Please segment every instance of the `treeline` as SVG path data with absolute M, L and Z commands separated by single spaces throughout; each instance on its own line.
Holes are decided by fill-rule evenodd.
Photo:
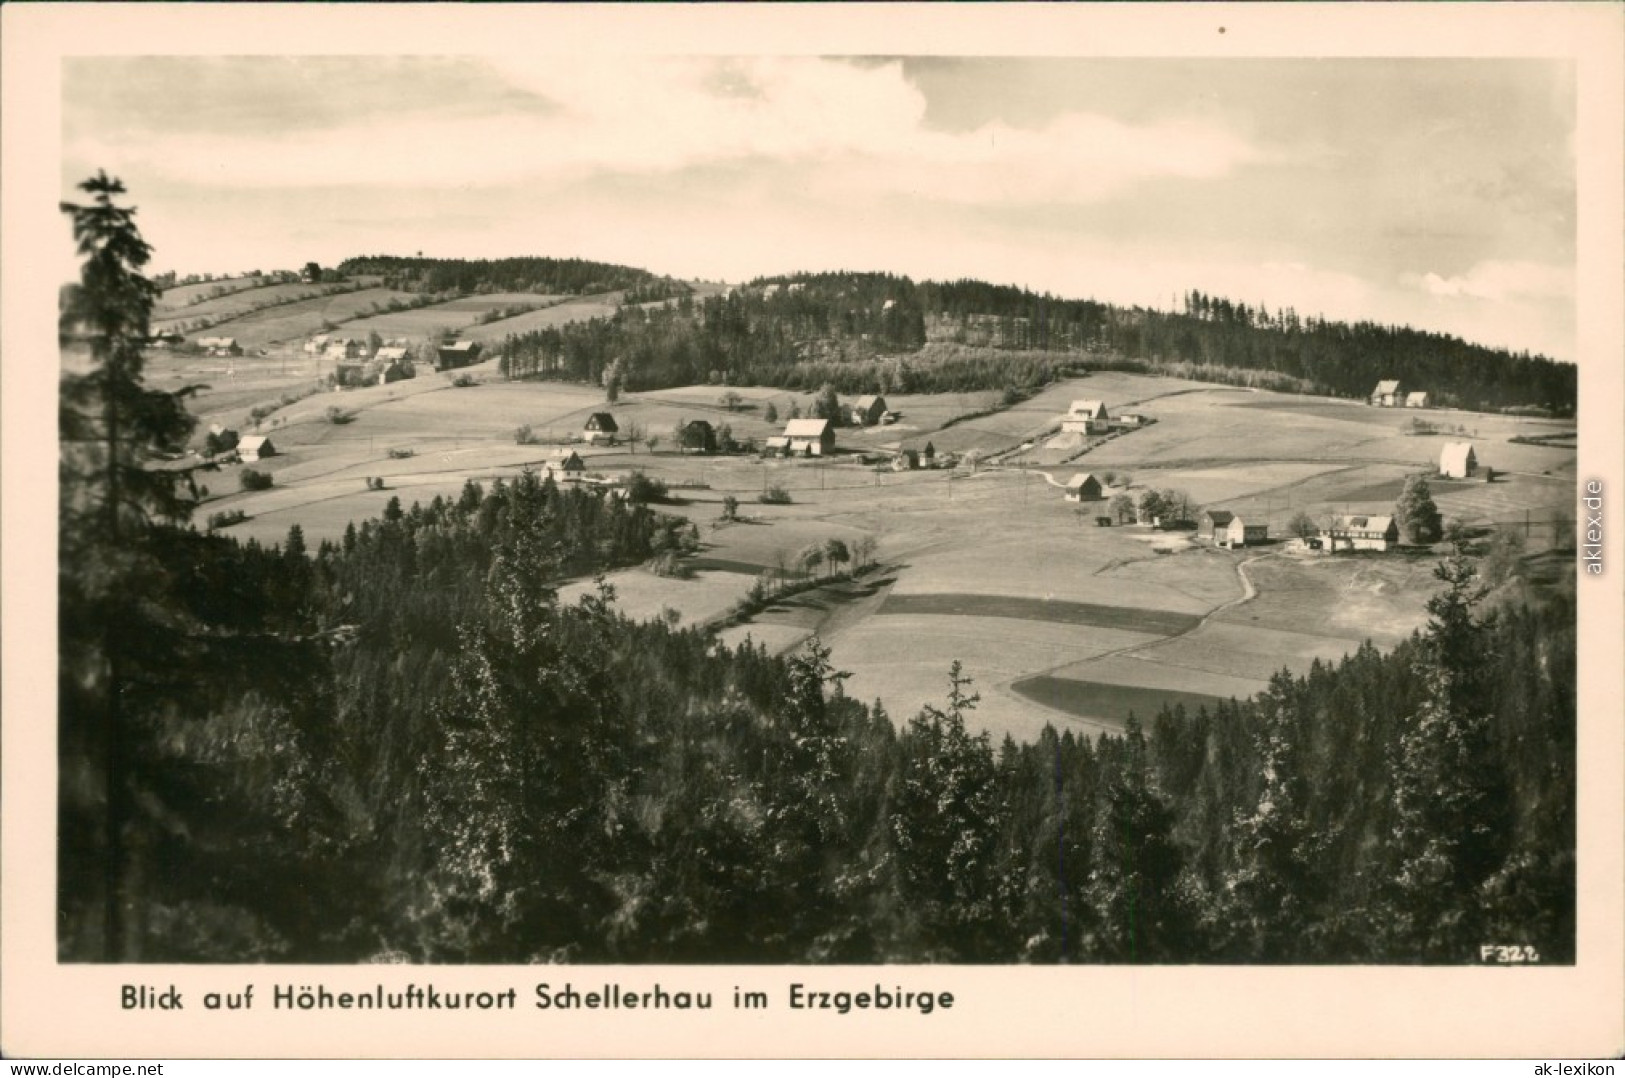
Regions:
M 1190 293 L 1183 312 L 1164 312 L 1054 297 L 976 281 L 920 282 L 885 274 L 827 273 L 758 280 L 724 295 L 653 311 L 625 309 L 612 318 L 510 337 L 501 348 L 514 378 L 595 379 L 614 358 L 625 359 L 632 388 L 656 388 L 702 381 L 803 388 L 831 382 L 844 392 L 900 392 L 886 377 L 889 357 L 917 353 L 930 339 L 1005 353 L 1044 352 L 1075 356 L 1088 365 L 1196 375 L 1211 380 L 1364 399 L 1382 378 L 1429 392 L 1434 404 L 1484 410 L 1533 405 L 1559 415 L 1573 414 L 1577 390 L 1577 369 L 1571 364 L 1474 345 L 1447 335 L 1363 322 L 1350 325 Z M 1019 386 L 1032 372 L 1006 373 L 997 358 L 943 378 L 955 389 Z M 934 362 L 919 361 L 921 392 L 935 391 Z
M 645 270 L 585 260 L 525 257 L 484 260 L 447 259 L 375 255 L 346 259 L 337 269 L 345 276 L 383 276 L 385 287 L 417 292 L 471 294 L 506 292 L 533 292 L 547 294 L 588 294 L 655 286 L 662 280 Z

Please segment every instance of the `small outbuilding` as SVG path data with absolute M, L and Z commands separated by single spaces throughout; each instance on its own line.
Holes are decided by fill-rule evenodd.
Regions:
M 1102 486 L 1098 479 L 1089 473 L 1080 473 L 1075 475 L 1067 482 L 1065 500 L 1077 502 L 1102 500 L 1104 496 Z
M 1439 475 L 1451 478 L 1469 478 L 1475 474 L 1478 464 L 1472 444 L 1468 442 L 1451 442 L 1444 445 L 1441 451 L 1439 466 Z
M 1384 407 L 1394 407 L 1400 405 L 1403 400 L 1399 381 L 1396 379 L 1380 380 L 1370 398 L 1370 403 L 1375 406 Z
M 850 408 L 851 423 L 856 426 L 868 426 L 880 424 L 883 420 L 887 411 L 887 406 L 884 397 L 877 395 L 865 395 L 857 398 Z
M 251 435 L 239 438 L 237 445 L 239 460 L 246 463 L 256 462 L 268 457 L 277 455 L 277 451 L 267 436 L 259 435 Z
M 697 419 L 681 425 L 678 440 L 680 448 L 698 450 L 704 453 L 714 453 L 717 448 L 717 438 L 715 429 L 707 420 Z
M 584 424 L 583 439 L 590 444 L 606 443 L 613 444 L 619 431 L 618 425 L 613 415 L 607 412 L 594 412 Z
M 784 436 L 787 440 L 787 451 L 794 454 L 818 456 L 827 455 L 832 452 L 835 445 L 835 434 L 828 419 L 803 418 L 790 420 L 785 427 Z
M 1405 396 L 1405 406 L 1408 408 L 1419 408 L 1424 409 L 1429 407 L 1429 394 L 1425 391 L 1412 391 Z

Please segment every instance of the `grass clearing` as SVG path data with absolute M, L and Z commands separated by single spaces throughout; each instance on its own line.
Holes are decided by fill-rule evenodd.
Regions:
M 1131 715 L 1147 727 L 1163 707 L 1183 707 L 1190 713 L 1204 707 L 1211 709 L 1225 698 L 1190 692 L 1041 676 L 1017 682 L 1013 687 L 1015 691 L 1047 707 L 1085 718 L 1125 722 Z

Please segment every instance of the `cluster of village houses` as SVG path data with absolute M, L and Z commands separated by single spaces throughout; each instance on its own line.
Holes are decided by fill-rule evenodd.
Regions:
M 1345 514 L 1334 517 L 1316 536 L 1306 538 L 1305 545 L 1316 550 L 1390 550 L 1399 544 L 1400 530 L 1394 515 Z M 1268 541 L 1268 523 L 1262 519 L 1246 519 L 1240 514 L 1220 507 L 1205 509 L 1197 523 L 1197 538 L 1231 550 Z M 1074 400 L 1062 425 L 1062 432 L 1095 434 L 1142 426 L 1152 421 L 1148 416 L 1130 413 L 1119 416 L 1115 424 L 1101 400 Z M 1439 477 L 1464 479 L 1474 477 L 1479 467 L 1471 442 L 1448 442 L 1442 448 L 1437 469 Z M 1106 488 L 1093 473 L 1074 474 L 1065 487 L 1067 500 L 1081 503 L 1105 500 Z M 1389 406 L 1397 406 L 1398 381 L 1381 382 L 1371 401 L 1379 405 L 1378 396 L 1386 392 Z M 1406 407 L 1426 407 L 1426 393 L 1411 393 Z M 1098 516 L 1096 524 L 1111 525 L 1110 516 Z
M 309 339 L 302 348 L 305 353 L 335 364 L 335 380 L 339 386 L 348 387 L 388 384 L 416 376 L 411 351 L 405 340 L 389 339 L 372 351 L 366 340 L 322 334 Z M 481 347 L 476 341 L 442 341 L 436 347 L 432 361 L 435 371 L 445 371 L 467 366 L 480 360 Z

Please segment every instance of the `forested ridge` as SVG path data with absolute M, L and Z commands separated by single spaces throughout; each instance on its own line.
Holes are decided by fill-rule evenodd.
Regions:
M 521 257 L 477 260 L 372 255 L 347 259 L 336 268 L 344 276 L 382 276 L 386 287 L 426 293 L 456 293 L 471 294 L 509 292 L 586 294 L 634 289 L 633 299 L 655 300 L 688 293 L 688 287 L 641 269 L 574 258 Z
M 1367 646 L 1340 663 L 1276 677 L 1261 697 L 1191 714 L 1168 711 L 1098 740 L 1048 730 L 1034 743 L 993 745 L 975 730 L 975 673 L 945 659 L 943 701 L 895 722 L 882 703 L 850 699 L 822 644 L 783 658 L 658 620 L 635 625 L 617 612 L 607 586 L 570 604 L 558 600 L 560 581 L 681 549 L 687 524 L 530 476 L 387 512 L 310 551 L 297 528 L 273 549 L 195 531 L 190 474 L 150 466 L 190 434 L 184 394 L 147 389 L 142 366 L 155 290 L 140 274 L 149 257 L 115 179 L 94 178 L 88 205 L 66 205 L 86 268 L 63 310 L 63 331 L 90 343 L 93 369 L 63 376 L 60 522 L 58 952 L 62 961 L 799 962 L 1478 962 L 1482 943 L 1512 941 L 1555 963 L 1574 961 L 1575 619 L 1572 591 L 1491 609 L 1466 551 L 1441 561 L 1428 627 L 1388 655 Z
M 611 317 L 508 336 L 500 347 L 507 376 L 596 380 L 613 360 L 624 362 L 628 389 L 648 389 L 706 381 L 809 389 L 828 383 L 841 392 L 936 392 L 996 388 L 1031 388 L 1075 369 L 1113 367 L 1365 399 L 1382 378 L 1429 392 L 1434 404 L 1488 410 L 1529 405 L 1569 416 L 1576 406 L 1577 372 L 1572 364 L 1475 345 L 1448 335 L 1366 322 L 1347 324 L 1190 293 L 1178 313 L 1060 298 L 977 281 L 920 282 L 888 274 L 824 273 L 760 279 L 719 297 L 684 298 L 666 309 L 622 309 Z M 975 349 L 976 357 L 954 349 L 926 349 L 927 341 Z

